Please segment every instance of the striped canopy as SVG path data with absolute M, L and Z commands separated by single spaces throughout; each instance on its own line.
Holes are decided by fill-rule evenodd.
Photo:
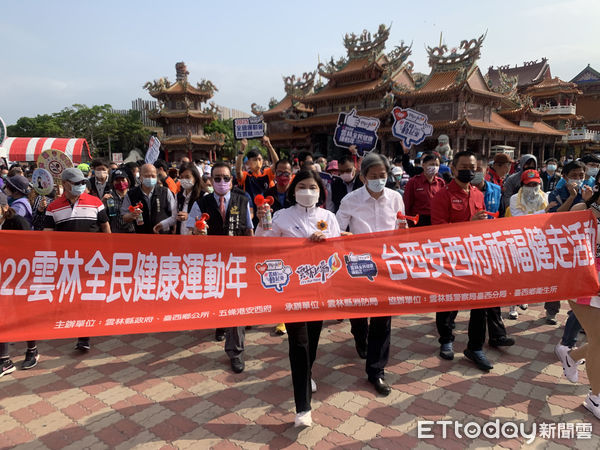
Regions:
M 37 161 L 38 157 L 43 150 L 51 149 L 63 151 L 76 164 L 91 160 L 90 150 L 87 141 L 83 139 L 53 138 L 12 138 L 8 137 L 2 145 L 6 152 L 6 156 L 9 161 Z

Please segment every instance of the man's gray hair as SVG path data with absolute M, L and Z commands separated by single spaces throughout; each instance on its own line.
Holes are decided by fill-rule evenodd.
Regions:
M 390 164 L 387 158 L 383 155 L 374 152 L 370 152 L 362 159 L 360 171 L 362 176 L 365 177 L 372 166 L 380 165 L 384 165 L 386 172 L 390 172 L 391 168 Z

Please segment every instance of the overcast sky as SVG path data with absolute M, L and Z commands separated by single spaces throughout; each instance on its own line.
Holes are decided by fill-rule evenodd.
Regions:
M 151 99 L 142 87 L 145 82 L 165 76 L 175 81 L 175 62 L 186 61 L 192 83 L 206 77 L 220 89 L 213 99 L 218 104 L 250 112 L 251 102 L 266 105 L 270 98 L 284 96 L 282 76 L 315 70 L 319 59 L 344 56 L 343 37 L 346 32 L 376 31 L 379 24 L 392 25 L 386 48 L 388 52 L 402 41 L 413 42 L 413 60 L 416 71 L 429 73 L 425 45 L 437 46 L 441 33 L 448 48 L 458 47 L 461 40 L 474 38 L 488 30 L 479 65 L 484 75 L 490 65 L 519 64 L 544 57 L 549 59 L 552 75 L 569 81 L 589 63 L 600 71 L 600 31 L 592 21 L 600 17 L 600 1 L 594 0 L 467 2 L 427 1 L 414 4 L 396 1 L 301 1 L 231 1 L 222 2 L 105 0 L 100 2 L 54 1 L 4 1 L 0 15 L 0 115 L 9 125 L 20 117 L 55 112 L 75 103 L 91 105 L 107 103 L 118 109 L 129 108 L 134 98 Z

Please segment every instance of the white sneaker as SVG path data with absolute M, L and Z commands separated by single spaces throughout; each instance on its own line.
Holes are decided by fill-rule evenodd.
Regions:
M 563 371 L 566 377 L 570 382 L 574 383 L 578 383 L 578 371 L 577 369 L 578 363 L 574 361 L 570 355 L 570 348 L 559 343 L 555 347 L 555 353 L 561 363 L 563 367 Z
M 596 418 L 600 419 L 600 395 L 593 395 L 591 391 L 590 391 L 583 404 L 586 409 L 593 413 Z
M 315 381 L 311 378 L 311 389 L 312 393 L 318 392 L 317 391 L 317 386 Z
M 301 412 L 297 414 L 296 413 L 294 424 L 295 427 L 309 427 L 313 425 L 312 421 L 311 412 L 310 410 L 308 411 Z
M 516 320 L 518 317 L 518 313 L 515 305 L 511 306 L 510 307 L 509 313 L 508 315 L 508 319 L 512 320 Z
M 522 310 L 527 310 L 528 308 L 528 304 L 522 304 L 518 306 L 520 307 L 519 308 Z

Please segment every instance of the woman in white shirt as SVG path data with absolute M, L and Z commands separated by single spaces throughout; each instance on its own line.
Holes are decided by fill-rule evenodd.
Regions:
M 201 176 L 194 164 L 190 163 L 185 163 L 180 167 L 179 174 L 179 179 L 181 186 L 181 190 L 177 194 L 177 202 L 178 208 L 176 233 L 184 235 L 190 234 L 190 230 L 185 224 L 188 218 L 189 213 L 196 200 L 204 195 L 203 189 L 204 187 Z
M 271 230 L 264 230 L 260 222 L 255 235 L 262 236 L 308 238 L 312 241 L 319 242 L 326 239 L 340 236 L 340 229 L 335 215 L 329 211 L 317 206 L 323 204 L 326 196 L 325 189 L 319 175 L 313 171 L 302 171 L 297 173 L 288 190 L 288 199 L 293 206 L 277 211 L 273 217 Z M 311 393 L 316 391 L 316 385 L 311 378 L 311 369 L 316 357 L 316 353 L 323 321 L 285 323 L 288 334 L 289 353 L 296 409 L 295 426 L 312 426 L 311 407 Z M 265 208 L 259 208 L 258 215 L 261 221 L 265 214 Z

